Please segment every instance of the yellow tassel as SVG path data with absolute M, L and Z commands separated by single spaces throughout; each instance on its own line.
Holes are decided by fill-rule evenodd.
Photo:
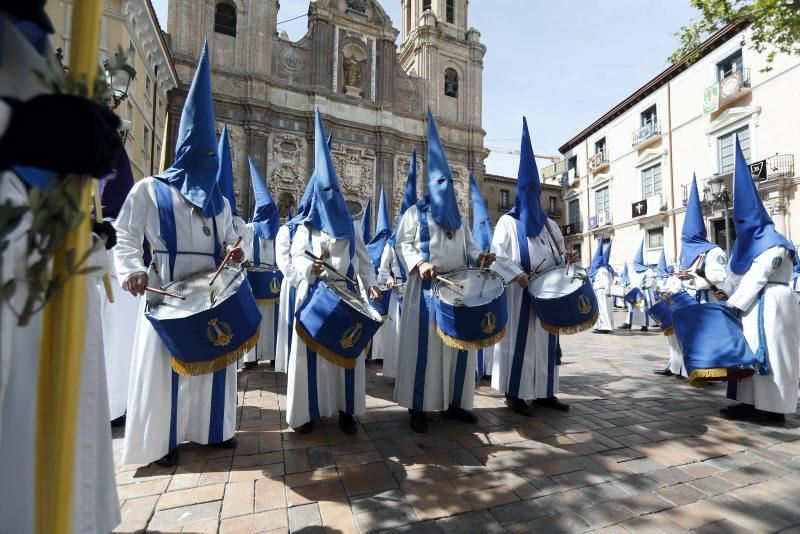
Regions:
M 667 336 L 671 335 L 675 333 L 675 329 L 674 326 L 671 326 L 666 329 L 663 332 L 664 335 Z
M 479 350 L 496 344 L 502 340 L 506 333 L 506 328 L 504 328 L 496 334 L 486 339 L 475 341 L 466 341 L 455 338 L 444 333 L 437 324 L 437 332 L 444 344 L 452 348 L 462 350 Z
M 295 330 L 300 338 L 311 350 L 331 363 L 346 369 L 354 369 L 357 363 L 357 359 L 345 357 L 336 353 L 315 341 L 299 322 L 295 326 Z
M 265 305 L 269 305 L 276 304 L 279 300 L 279 298 L 266 298 L 264 299 L 255 299 L 257 304 L 261 306 Z
M 557 327 L 541 323 L 542 328 L 552 335 L 569 335 L 579 333 L 593 327 L 597 321 L 598 315 L 596 312 L 589 320 L 574 326 L 568 327 Z
M 172 362 L 172 367 L 175 372 L 182 376 L 199 376 L 216 372 L 232 364 L 242 357 L 257 344 L 260 336 L 260 328 L 255 334 L 242 345 L 235 350 L 220 356 L 215 359 L 210 361 L 189 363 L 178 360 L 173 357 Z
M 754 375 L 754 370 L 741 367 L 734 367 L 730 368 L 722 368 L 700 369 L 694 370 L 689 373 L 689 381 L 692 386 L 697 387 L 704 387 L 708 382 L 715 381 L 726 381 L 739 380 Z

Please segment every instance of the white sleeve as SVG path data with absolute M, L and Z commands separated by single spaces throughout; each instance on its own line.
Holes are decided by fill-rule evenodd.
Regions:
M 515 230 L 506 217 L 501 217 L 494 231 L 491 248 L 491 252 L 496 255 L 496 260 L 491 268 L 502 276 L 507 282 L 512 280 L 524 272 L 516 262 L 512 256 L 513 245 L 512 234 Z
M 254 253 L 255 231 L 254 227 L 250 224 L 246 224 L 243 234 L 243 240 L 241 246 L 243 250 L 244 254 L 244 261 L 254 261 Z
M 279 269 L 284 275 L 285 278 L 289 278 L 291 262 L 291 244 L 289 238 L 289 229 L 285 226 L 281 226 L 276 234 L 275 243 L 275 247 L 276 263 Z
M 148 267 L 143 264 L 143 242 L 145 235 L 145 229 L 153 204 L 151 200 L 148 184 L 149 180 L 145 179 L 135 183 L 128 195 L 114 223 L 117 234 L 117 243 L 113 249 L 115 269 L 121 283 L 125 282 L 130 275 L 137 272 L 146 272 Z
M 367 249 L 362 235 L 360 229 L 356 228 L 355 230 L 356 246 L 356 254 L 358 258 L 358 274 L 362 285 L 364 289 L 377 285 L 374 265 Z
M 472 265 L 478 267 L 478 258 L 483 252 L 474 241 L 467 219 L 462 217 L 462 227 L 464 228 L 464 232 L 468 261 Z
M 309 229 L 304 224 L 298 227 L 291 245 L 291 259 L 298 281 L 305 279 L 308 283 L 313 284 L 317 276 L 312 274 L 313 261 L 305 253 L 307 247 L 309 236 Z
M 711 283 L 718 286 L 720 283 L 724 282 L 727 276 L 727 254 L 720 248 L 716 248 L 711 250 L 706 258 L 705 265 L 705 274 Z M 709 285 L 703 281 L 706 286 Z
M 772 247 L 761 254 L 753 261 L 749 269 L 742 277 L 736 289 L 728 300 L 728 305 L 743 311 L 748 310 L 755 302 L 774 271 L 781 266 L 782 261 L 786 261 L 786 253 L 784 247 Z
M 406 269 L 409 275 L 413 269 L 414 270 L 418 263 L 424 260 L 416 242 L 416 236 L 419 224 L 418 219 L 418 215 L 416 206 L 412 206 L 404 214 L 397 233 L 397 251 L 402 261 L 406 264 Z
M 384 284 L 393 279 L 392 278 L 392 265 L 394 261 L 394 253 L 391 244 L 387 243 L 382 254 L 378 274 L 378 283 Z

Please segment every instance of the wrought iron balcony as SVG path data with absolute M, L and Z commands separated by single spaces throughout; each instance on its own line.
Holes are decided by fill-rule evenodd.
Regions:
M 636 147 L 643 144 L 652 139 L 660 137 L 661 133 L 660 121 L 654 121 L 652 122 L 648 122 L 633 132 L 632 137 L 632 146 Z
M 588 164 L 588 168 L 589 172 L 593 172 L 598 170 L 609 165 L 609 159 L 607 151 L 603 149 L 603 151 L 597 153 L 589 159 Z
M 754 176 L 754 180 L 761 184 L 784 178 L 791 178 L 795 177 L 794 160 L 793 154 L 775 155 L 765 159 L 765 169 L 766 177 L 759 179 Z M 718 176 L 723 179 L 725 188 L 733 197 L 733 171 Z M 698 189 L 701 195 L 702 202 L 706 200 L 704 193 L 709 187 L 709 181 L 718 175 L 699 181 L 698 182 Z M 687 204 L 691 184 L 682 185 L 682 200 L 684 205 Z
M 560 219 L 562 215 L 562 211 L 561 211 L 557 209 L 549 209 L 549 207 L 546 211 L 548 218 L 555 219 Z

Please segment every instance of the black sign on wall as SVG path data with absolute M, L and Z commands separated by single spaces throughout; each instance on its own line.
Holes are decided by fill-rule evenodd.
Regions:
M 766 159 L 759 161 L 748 165 L 750 171 L 753 179 L 756 181 L 763 181 L 767 179 L 767 168 Z
M 636 218 L 647 214 L 647 200 L 642 200 L 632 204 L 632 218 Z

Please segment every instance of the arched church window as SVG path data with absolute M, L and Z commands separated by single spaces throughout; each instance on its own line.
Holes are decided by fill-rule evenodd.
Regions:
M 453 24 L 455 18 L 454 14 L 455 14 L 454 0 L 446 0 L 446 22 Z
M 447 68 L 445 72 L 444 92 L 445 96 L 456 98 L 458 97 L 459 83 L 459 79 L 458 74 L 456 70 L 452 68 Z
M 225 2 L 220 2 L 216 4 L 215 11 L 215 32 L 235 37 L 236 35 L 236 29 L 237 15 L 235 6 Z
M 423 7 L 422 11 L 424 12 L 428 10 L 431 10 L 431 0 L 423 0 Z

